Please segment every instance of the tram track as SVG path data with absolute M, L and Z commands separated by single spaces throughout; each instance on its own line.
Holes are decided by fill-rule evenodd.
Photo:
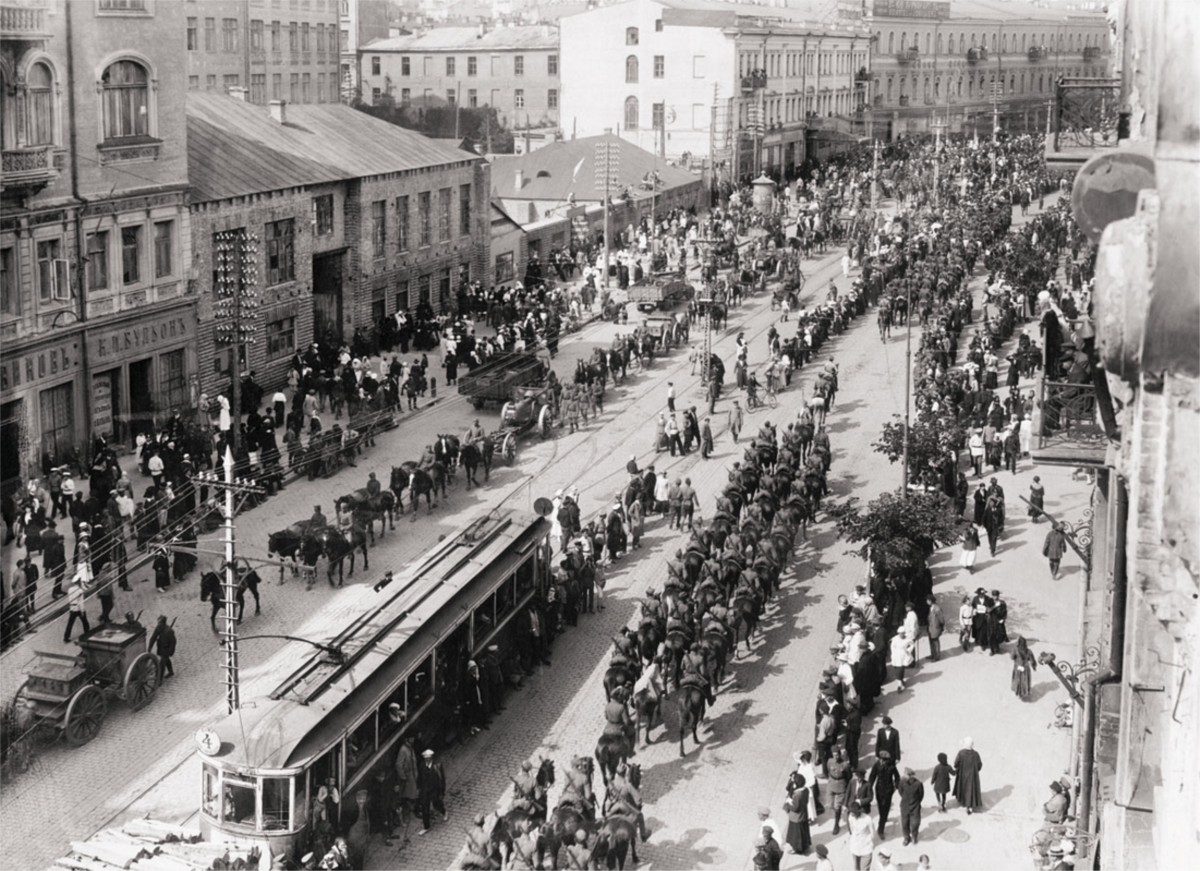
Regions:
M 564 449 L 562 433 L 551 439 L 550 454 L 527 471 L 515 466 L 523 478 L 497 497 L 490 509 L 480 506 L 478 511 L 493 510 L 502 506 L 523 490 L 531 488 L 543 477 L 549 477 L 569 463 L 574 464 L 581 460 L 562 488 L 578 487 L 594 468 L 601 451 L 599 433 L 594 429 L 581 432 L 582 438 Z M 690 375 L 686 355 L 664 368 L 640 369 L 631 375 L 635 378 L 643 373 L 649 376 L 642 385 L 633 385 L 618 397 L 608 398 L 609 408 L 618 401 L 623 407 L 603 423 L 606 428 L 628 416 L 633 417 L 640 402 L 657 390 L 664 390 L 667 379 L 686 386 L 677 393 L 683 397 L 698 384 L 697 376 Z M 198 750 L 190 748 L 168 768 L 130 797 L 121 799 L 121 805 L 107 814 L 106 819 L 94 831 L 100 831 L 129 816 L 131 811 L 174 777 L 199 756 Z M 771 318 L 762 327 L 752 330 L 745 328 L 745 322 L 762 310 L 754 302 L 764 302 L 770 306 L 770 292 L 747 298 L 738 308 L 738 322 L 724 328 L 721 335 L 714 336 L 713 347 L 716 354 L 718 344 L 727 344 L 742 332 L 752 347 L 765 336 L 776 320 Z M 801 293 L 801 302 L 812 303 L 819 288 L 828 282 L 817 277 L 836 268 L 838 253 L 832 253 L 819 260 L 806 281 L 807 293 Z M 600 511 L 606 510 L 611 493 L 598 496 L 602 488 L 610 487 L 619 492 L 623 478 L 619 470 L 579 487 L 579 492 L 600 499 Z M 380 539 L 375 552 L 380 559 L 393 560 L 402 556 L 391 547 L 380 551 L 387 542 L 404 542 L 405 537 L 397 535 Z M 695 465 L 699 458 L 697 451 L 681 457 L 669 467 L 680 474 Z M 652 459 L 656 466 L 668 467 L 659 453 L 652 448 L 644 451 L 630 451 L 642 463 Z M 187 813 L 165 821 L 185 826 L 198 817 L 198 810 L 192 808 Z M 628 425 L 629 438 L 640 438 L 643 434 L 638 425 L 654 421 L 652 416 Z M 438 408 L 450 408 L 465 401 L 461 396 L 453 396 L 438 401 Z M 597 333 L 612 322 L 598 321 L 595 325 Z M 576 341 L 597 342 L 581 332 Z M 714 420 L 714 433 L 727 431 L 727 427 L 718 428 Z M 272 657 L 283 654 L 283 646 Z M 362 472 L 372 471 L 368 466 Z

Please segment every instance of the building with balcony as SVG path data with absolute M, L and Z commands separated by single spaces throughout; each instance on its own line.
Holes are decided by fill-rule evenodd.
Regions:
M 453 27 L 437 28 L 419 34 L 379 40 L 364 46 L 360 53 L 364 101 L 375 105 L 390 104 L 421 109 L 461 105 L 467 108 L 494 107 L 502 123 L 514 132 L 523 127 L 556 128 L 559 122 L 560 80 L 559 38 L 557 29 L 548 25 L 503 27 L 489 31 L 481 25 L 477 28 Z
M 1103 12 L 1063 11 L 1026 4 L 1005 4 L 980 0 L 911 3 L 900 0 L 871 0 L 866 23 L 872 34 L 870 64 L 871 88 L 870 113 L 873 136 L 888 140 L 930 132 L 933 115 L 948 119 L 948 131 L 990 135 L 994 118 L 1002 130 L 1043 131 L 1059 77 L 1089 78 L 1110 76 L 1109 28 Z
M 340 344 L 360 330 L 368 338 L 383 317 L 427 303 L 436 314 L 455 307 L 460 290 L 488 273 L 490 173 L 487 163 L 476 155 L 380 120 L 343 104 L 254 106 L 233 96 L 193 94 L 187 106 L 194 268 L 199 295 L 198 332 L 199 388 L 212 397 L 231 389 L 233 344 L 215 303 L 220 296 L 219 250 L 232 236 L 251 264 L 229 280 L 256 295 L 255 340 L 239 351 L 238 367 L 269 388 L 285 384 L 291 354 L 316 340 Z
M 561 18 L 563 73 L 562 126 L 581 136 L 597 135 L 609 127 L 621 138 L 673 160 L 713 167 L 713 178 L 743 178 L 766 172 L 785 177 L 808 156 L 810 139 L 822 151 L 843 137 L 851 139 L 868 96 L 865 78 L 870 35 L 853 17 L 836 24 L 817 24 L 819 6 L 764 6 L 697 0 L 632 0 Z
M 385 39 L 389 36 L 390 6 L 388 0 L 339 0 L 340 76 L 343 101 L 348 103 L 363 96 L 361 89 L 360 48 L 373 40 Z
M 269 100 L 286 100 L 292 103 L 336 102 L 340 99 L 339 62 L 338 0 L 207 0 L 184 3 L 188 91 L 227 93 L 233 88 L 246 88 L 249 101 L 264 106 Z
M 74 449 L 87 450 L 92 436 L 105 436 L 129 445 L 136 434 L 195 404 L 195 297 L 189 283 L 191 261 L 185 121 L 186 66 L 184 60 L 185 4 L 139 0 L 97 0 L 87 3 L 58 0 L 3 0 L 0 4 L 0 96 L 3 118 L 0 175 L 0 476 L 6 489 L 24 475 L 39 474 L 44 461 L 63 461 Z

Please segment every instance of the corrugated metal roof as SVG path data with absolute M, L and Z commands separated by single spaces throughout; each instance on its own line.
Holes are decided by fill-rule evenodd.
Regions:
M 620 146 L 616 185 L 609 190 L 615 198 L 626 185 L 638 195 L 641 179 L 656 168 L 662 182 L 659 191 L 699 182 L 698 177 L 686 170 L 668 165 L 649 152 L 612 134 L 551 143 L 525 155 L 496 157 L 492 163 L 492 196 L 510 200 L 517 199 L 562 202 L 573 192 L 578 202 L 599 201 L 603 198 L 603 190 L 595 185 L 595 147 L 605 142 Z M 523 173 L 523 183 L 521 189 L 516 189 L 515 178 L 518 169 Z
M 557 48 L 559 41 L 557 25 L 537 25 L 496 28 L 481 35 L 476 27 L 447 27 L 431 29 L 423 34 L 394 37 L 372 41 L 363 47 L 364 51 L 377 52 L 468 51 L 486 51 L 522 49 Z
M 343 105 L 286 105 L 287 124 L 281 125 L 270 117 L 269 109 L 224 95 L 192 92 L 187 95 L 188 169 L 194 203 L 433 166 L 464 163 L 477 159 L 463 151 L 438 142 L 413 131 L 385 122 Z

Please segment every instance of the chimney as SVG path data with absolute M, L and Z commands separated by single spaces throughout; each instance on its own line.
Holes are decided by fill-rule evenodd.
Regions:
M 246 102 L 248 90 L 247 88 L 236 86 L 232 86 L 227 89 L 228 94 L 238 100 L 244 102 Z
M 278 100 L 273 100 L 269 102 L 270 114 L 273 120 L 282 125 L 286 123 L 287 119 L 286 114 L 286 101 Z
M 520 191 L 523 187 L 524 177 L 523 172 L 520 168 L 515 171 L 515 186 L 517 191 Z

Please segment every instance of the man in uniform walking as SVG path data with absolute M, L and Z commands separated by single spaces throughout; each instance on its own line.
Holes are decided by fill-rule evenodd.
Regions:
M 740 433 L 744 425 L 744 413 L 737 399 L 733 400 L 733 407 L 729 412 L 729 429 L 734 442 L 737 443 L 739 438 Z
M 445 777 L 442 765 L 434 759 L 434 750 L 427 749 L 422 752 L 423 760 L 418 769 L 418 784 L 419 802 L 423 827 L 418 834 L 423 836 L 432 828 L 432 810 L 440 813 L 444 822 L 449 818 L 444 805 Z

